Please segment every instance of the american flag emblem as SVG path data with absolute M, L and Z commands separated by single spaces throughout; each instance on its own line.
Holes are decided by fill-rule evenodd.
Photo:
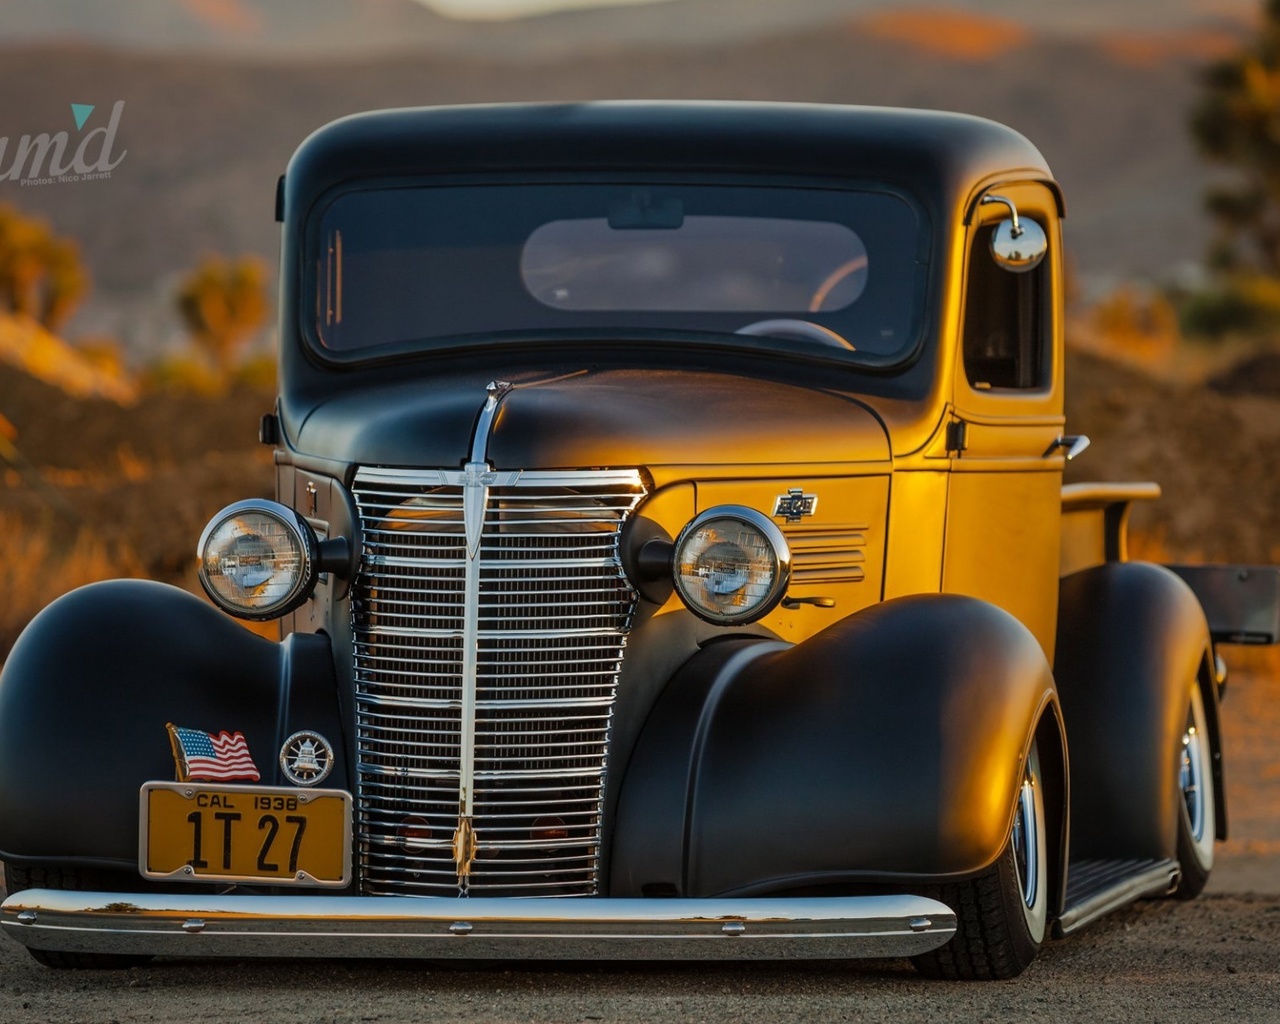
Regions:
M 223 731 L 213 734 L 198 730 L 178 727 L 168 722 L 167 727 L 170 737 L 179 781 L 260 781 L 260 775 L 250 755 L 245 738 L 241 732 L 230 733 Z

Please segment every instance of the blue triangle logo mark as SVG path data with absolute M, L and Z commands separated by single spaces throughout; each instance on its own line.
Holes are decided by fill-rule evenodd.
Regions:
M 89 117 L 95 108 L 95 105 L 77 104 L 70 104 L 73 115 L 77 125 L 77 129 L 81 130 Z

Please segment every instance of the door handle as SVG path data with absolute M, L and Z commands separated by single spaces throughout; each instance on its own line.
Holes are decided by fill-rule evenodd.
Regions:
M 1044 454 L 1045 458 L 1062 448 L 1066 460 L 1071 461 L 1089 447 L 1091 442 L 1087 435 L 1059 435 L 1051 444 Z

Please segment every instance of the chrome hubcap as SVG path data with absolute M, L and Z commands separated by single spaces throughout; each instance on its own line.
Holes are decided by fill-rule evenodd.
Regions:
M 1022 783 L 1012 837 L 1015 863 L 1021 885 L 1022 898 L 1028 908 L 1035 907 L 1039 882 L 1039 824 L 1036 813 L 1034 782 L 1028 775 Z
M 1191 835 L 1197 843 L 1205 837 L 1206 812 L 1204 796 L 1205 775 L 1204 752 L 1198 730 L 1194 722 L 1189 722 L 1182 738 L 1180 761 L 1179 781 L 1188 816 Z

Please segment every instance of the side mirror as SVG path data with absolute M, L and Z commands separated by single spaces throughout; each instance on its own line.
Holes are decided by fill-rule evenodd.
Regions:
M 1002 268 L 1015 273 L 1024 273 L 1033 269 L 1041 263 L 1047 253 L 1048 245 L 1047 237 L 1038 223 L 1032 220 L 1020 220 L 1016 207 L 1012 201 L 1002 196 L 986 195 L 981 200 L 982 205 L 997 202 L 1005 204 L 1010 210 L 1011 218 L 1000 222 L 992 235 L 990 246 L 993 259 Z

